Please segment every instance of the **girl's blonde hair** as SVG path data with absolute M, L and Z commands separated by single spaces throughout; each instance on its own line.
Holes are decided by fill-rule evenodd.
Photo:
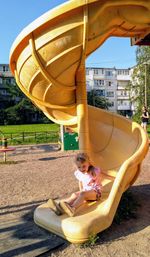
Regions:
M 90 164 L 90 160 L 88 155 L 86 154 L 88 153 L 78 153 L 75 158 L 75 162 L 79 162 L 78 161 L 82 163 L 88 161 Z
M 84 163 L 85 162 L 89 162 L 88 174 L 89 172 L 93 177 L 97 174 L 95 172 L 95 168 L 91 163 L 89 157 L 87 154 L 88 153 L 80 153 L 78 154 L 77 154 L 75 158 L 75 162 L 79 162 Z

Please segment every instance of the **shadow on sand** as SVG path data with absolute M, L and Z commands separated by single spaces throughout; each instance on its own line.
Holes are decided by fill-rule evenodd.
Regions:
M 34 223 L 33 218 L 33 214 L 35 207 L 42 203 L 44 201 L 37 201 L 23 204 L 1 207 L 0 210 L 4 216 L 2 216 L 5 222 L 3 224 L 0 230 L 1 238 L 5 238 L 5 240 L 1 240 L 2 247 L 1 245 L 2 250 L 1 257 L 18 256 L 16 255 L 29 256 L 40 256 L 44 257 L 49 256 L 54 252 L 61 249 L 68 247 L 69 243 L 65 240 L 39 227 Z M 106 230 L 98 234 L 99 238 L 96 244 L 98 245 L 107 243 L 116 240 L 122 240 L 122 237 L 128 236 L 130 234 L 135 233 L 142 230 L 149 225 L 149 205 L 150 189 L 149 185 L 140 185 L 131 187 L 130 191 L 140 206 L 137 211 L 137 218 L 133 220 L 122 221 L 122 222 L 119 226 L 113 222 L 111 226 Z M 11 220 L 11 216 L 9 217 L 9 221 L 7 224 L 7 219 L 5 216 L 7 214 L 12 214 L 16 212 L 21 214 L 20 215 L 17 221 Z M 6 244 L 6 238 L 5 233 L 7 233 L 8 238 Z
M 64 155 L 64 156 L 50 157 L 40 158 L 37 160 L 44 161 L 55 160 L 56 159 L 63 158 L 70 157 L 70 155 Z
M 10 155 L 19 155 L 30 154 L 32 153 L 33 155 L 36 154 L 43 152 L 43 153 L 46 152 L 56 152 L 60 150 L 61 148 L 59 144 L 54 144 L 50 143 L 52 144 L 45 144 L 39 145 L 41 144 L 33 145 L 27 145 L 16 147 L 16 151 Z

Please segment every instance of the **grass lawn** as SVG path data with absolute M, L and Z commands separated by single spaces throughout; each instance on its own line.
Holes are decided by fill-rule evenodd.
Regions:
M 28 125 L 14 125 L 0 126 L 0 132 L 2 132 L 4 134 L 8 141 L 8 145 L 34 144 L 43 143 L 51 143 L 58 142 L 59 138 L 59 132 L 60 128 L 59 125 L 55 124 L 30 124 Z M 2 138 L 2 134 L 0 134 L 0 138 Z M 3 142 L 0 142 L 0 146 L 2 143 Z
M 7 133 L 11 133 L 28 132 L 40 132 L 44 131 L 42 132 L 49 131 L 59 131 L 59 125 L 55 124 L 30 124 L 26 125 L 8 125 L 0 126 L 0 132 L 1 130 L 4 134 Z

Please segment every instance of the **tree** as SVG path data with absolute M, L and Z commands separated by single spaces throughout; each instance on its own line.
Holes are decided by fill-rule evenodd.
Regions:
M 142 106 L 145 105 L 145 82 L 147 86 L 146 99 L 147 97 L 147 107 L 150 106 L 150 64 L 148 64 L 150 61 L 150 47 L 146 46 L 141 46 L 137 48 L 136 53 L 136 57 L 137 65 L 134 69 L 132 77 L 132 80 L 130 84 L 130 94 L 131 102 L 136 106 L 136 110 L 135 114 L 133 118 L 137 121 L 140 122 L 140 118 Z
M 1 120 L 1 124 L 24 124 L 31 123 L 36 122 L 34 123 L 42 122 L 46 123 L 50 122 L 39 109 L 35 107 L 29 99 L 24 95 L 15 82 L 11 84 L 6 80 L 8 79 L 4 77 L 3 79 L 3 83 L 7 92 L 7 97 L 5 97 L 1 95 L 0 97 L 4 100 L 4 98 L 6 98 L 4 102 L 3 100 L 3 105 L 0 112 Z
M 107 98 L 100 96 L 99 96 L 97 91 L 93 90 L 91 90 L 91 91 L 87 93 L 87 96 L 88 104 L 94 106 L 98 108 L 104 109 L 108 109 L 111 105 L 111 104 L 108 100 Z

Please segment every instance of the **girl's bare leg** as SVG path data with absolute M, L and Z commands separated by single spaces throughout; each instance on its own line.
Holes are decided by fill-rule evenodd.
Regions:
M 96 200 L 96 192 L 93 190 L 89 191 L 84 191 L 80 192 L 80 191 L 73 194 L 69 198 L 65 200 L 60 202 L 61 207 L 64 211 L 66 213 L 70 216 L 74 216 L 75 212 L 78 207 L 84 203 L 84 201 L 89 200 Z
M 74 193 L 69 197 L 64 200 L 66 202 L 70 205 L 72 205 L 76 199 L 77 199 L 81 192 L 79 191 L 78 191 Z
M 76 209 L 81 205 L 85 202 L 84 201 L 90 200 L 94 200 L 92 201 L 96 200 L 96 192 L 93 190 L 89 190 L 91 191 L 86 191 L 80 192 L 80 193 L 76 200 L 73 202 L 72 207 Z
M 147 132 L 147 125 L 145 123 L 141 123 L 142 128 Z
M 146 132 L 147 132 L 147 125 L 145 124 L 144 123 L 144 127 L 143 127 Z

